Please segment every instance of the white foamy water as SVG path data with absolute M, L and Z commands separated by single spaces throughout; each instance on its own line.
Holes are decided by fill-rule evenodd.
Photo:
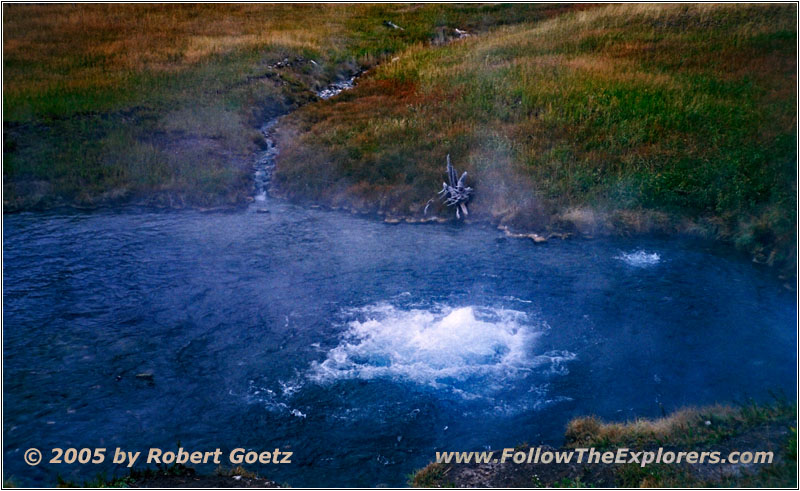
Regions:
M 536 352 L 537 337 L 548 328 L 547 324 L 516 310 L 471 307 L 403 310 L 387 304 L 376 304 L 356 311 L 358 319 L 351 321 L 339 344 L 328 352 L 325 360 L 313 363 L 309 375 L 310 379 L 321 382 L 353 378 L 367 379 L 384 378 L 408 381 L 440 388 L 449 388 L 465 397 L 486 395 L 532 373 L 551 374 L 566 374 L 566 363 L 575 358 L 572 353 L 562 351 Z
M 650 253 L 640 250 L 628 253 L 623 253 L 615 258 L 618 259 L 633 267 L 649 267 L 658 264 L 661 260 L 659 253 Z
M 261 132 L 264 137 L 266 148 L 260 154 L 253 167 L 254 173 L 254 200 L 258 203 L 266 202 L 267 192 L 275 165 L 275 159 L 278 153 L 273 137 L 274 128 L 277 124 L 279 118 L 274 118 L 265 123 L 261 128 Z
M 345 90 L 352 89 L 355 85 L 355 81 L 358 75 L 353 75 L 352 77 L 346 80 L 332 83 L 326 87 L 316 93 L 322 99 L 328 99 L 336 95 Z
M 261 386 L 250 380 L 250 386 L 248 392 L 244 398 L 248 403 L 259 404 L 269 411 L 278 414 L 287 414 L 299 418 L 306 418 L 307 414 L 298 409 L 290 406 L 292 398 L 302 387 L 302 383 L 292 382 L 279 381 L 280 391 Z

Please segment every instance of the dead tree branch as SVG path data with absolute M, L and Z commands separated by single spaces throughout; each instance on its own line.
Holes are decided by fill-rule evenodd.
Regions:
M 466 185 L 467 172 L 465 172 L 457 179 L 457 173 L 452 165 L 448 154 L 446 159 L 447 161 L 447 174 L 449 183 L 444 181 L 442 190 L 437 193 L 442 201 L 449 207 L 455 207 L 457 218 L 461 219 L 461 212 L 467 217 L 468 213 L 467 204 L 474 190 Z M 435 198 L 431 198 L 426 205 L 424 211 L 426 215 L 428 208 Z

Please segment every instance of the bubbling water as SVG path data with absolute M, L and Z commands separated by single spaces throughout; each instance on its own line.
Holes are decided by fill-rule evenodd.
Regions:
M 345 379 L 369 379 L 384 378 L 451 390 L 465 397 L 487 396 L 533 373 L 562 374 L 566 371 L 566 363 L 575 357 L 572 353 L 561 351 L 536 353 L 536 340 L 549 326 L 525 313 L 513 310 L 470 306 L 404 310 L 391 305 L 381 303 L 356 310 L 357 319 L 349 322 L 338 346 L 330 350 L 324 361 L 312 363 L 309 378 L 317 382 L 329 382 Z
M 635 267 L 644 268 L 656 265 L 662 260 L 658 253 L 651 253 L 641 250 L 636 251 L 627 253 L 623 253 L 616 258 L 631 266 Z

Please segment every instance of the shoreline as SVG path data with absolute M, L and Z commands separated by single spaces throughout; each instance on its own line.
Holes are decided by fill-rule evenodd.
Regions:
M 743 262 L 749 262 L 770 272 L 774 278 L 788 291 L 796 291 L 795 284 L 786 273 L 756 256 L 738 249 L 731 242 L 712 237 L 694 224 L 690 224 L 684 228 L 661 228 L 655 227 L 638 231 L 602 228 L 592 233 L 554 229 L 512 228 L 499 221 L 483 218 L 473 218 L 462 220 L 437 216 L 421 217 L 388 215 L 345 206 L 331 206 L 324 203 L 301 202 L 269 191 L 270 198 L 308 209 L 343 213 L 390 225 L 458 225 L 482 227 L 502 232 L 504 238 L 526 240 L 537 246 L 555 241 L 578 240 L 595 240 L 614 237 L 672 239 L 700 241 L 727 253 Z M 131 210 L 152 211 L 165 213 L 180 212 L 194 212 L 206 214 L 224 213 L 244 213 L 256 202 L 251 196 L 247 199 L 234 205 L 211 207 L 203 207 L 192 205 L 178 206 L 159 205 L 146 201 L 137 201 L 102 204 L 94 206 L 82 206 L 70 204 L 61 204 L 44 208 L 32 208 L 3 213 L 10 216 L 25 213 L 37 214 L 58 213 L 88 213 L 104 211 L 122 211 Z M 265 213 L 256 208 L 255 213 Z
M 616 237 L 649 236 L 687 238 L 706 241 L 732 251 L 756 264 L 769 267 L 786 289 L 795 292 L 795 284 L 787 282 L 797 274 L 796 264 L 776 265 L 774 261 L 778 250 L 751 252 L 737 247 L 731 232 L 714 216 L 695 219 L 654 209 L 619 209 L 608 211 L 585 206 L 568 208 L 543 214 L 544 225 L 536 225 L 519 216 L 519 210 L 507 210 L 502 214 L 480 209 L 467 218 L 461 219 L 436 215 L 420 216 L 393 213 L 389 210 L 398 208 L 398 204 L 385 199 L 370 202 L 354 196 L 339 196 L 336 200 L 351 203 L 355 199 L 358 204 L 333 204 L 323 199 L 314 199 L 278 189 L 274 180 L 280 154 L 280 139 L 277 133 L 281 130 L 281 120 L 308 105 L 319 104 L 355 87 L 361 77 L 374 71 L 377 65 L 361 66 L 351 70 L 314 93 L 316 99 L 283 100 L 283 106 L 294 105 L 293 109 L 262 116 L 262 121 L 251 128 L 261 133 L 262 140 L 242 165 L 251 170 L 250 194 L 234 203 L 211 206 L 201 206 L 185 201 L 180 194 L 167 193 L 132 199 L 111 191 L 104 193 L 96 204 L 84 204 L 70 203 L 58 196 L 53 203 L 20 206 L 9 210 L 4 202 L 3 214 L 49 212 L 59 210 L 72 210 L 78 212 L 132 208 L 143 208 L 164 211 L 196 211 L 202 213 L 233 213 L 245 211 L 259 201 L 256 195 L 260 191 L 271 198 L 309 208 L 343 212 L 391 224 L 433 224 L 462 223 L 466 225 L 479 225 L 495 228 L 509 238 L 530 240 L 537 245 L 554 240 L 580 239 L 589 240 L 600 237 Z M 276 107 L 276 101 L 265 101 L 260 107 Z M 447 39 L 446 44 L 463 39 L 463 36 Z M 257 174 L 263 171 L 267 172 L 266 180 Z M 276 152 L 267 157 L 270 147 Z M 270 163 L 261 162 L 264 158 L 271 159 Z M 438 207 L 449 212 L 448 208 Z

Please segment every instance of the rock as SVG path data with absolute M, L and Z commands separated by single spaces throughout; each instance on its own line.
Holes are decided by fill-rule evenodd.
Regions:
M 529 238 L 536 244 L 544 243 L 553 238 L 566 239 L 572 234 L 566 233 L 551 233 L 546 236 L 540 235 L 536 233 L 518 233 L 512 232 L 508 226 L 501 224 L 496 229 L 503 231 L 507 237 L 516 238 Z

